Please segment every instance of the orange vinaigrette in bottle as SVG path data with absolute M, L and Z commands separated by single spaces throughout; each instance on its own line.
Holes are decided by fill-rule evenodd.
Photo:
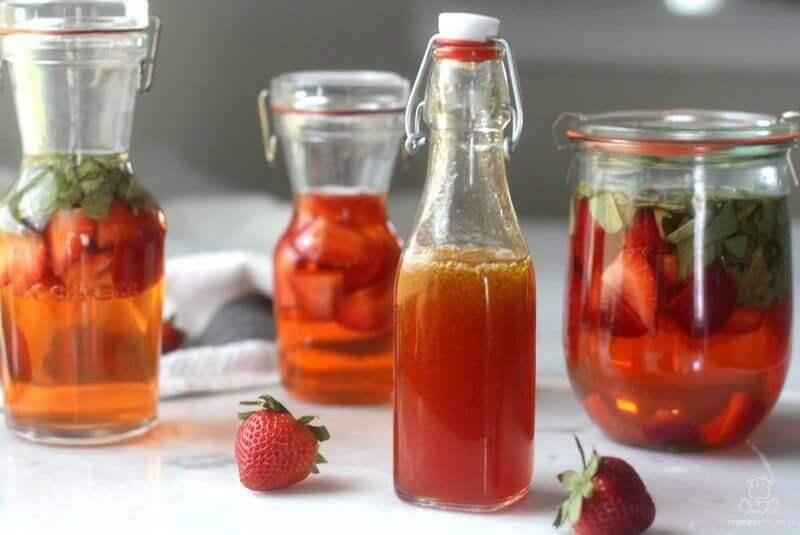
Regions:
M 69 2 L 0 3 L 3 57 L 12 73 L 24 155 L 18 179 L 0 202 L 0 327 L 6 423 L 16 433 L 31 440 L 61 444 L 97 444 L 121 439 L 144 432 L 154 424 L 157 410 L 166 219 L 157 204 L 135 179 L 128 154 L 136 89 L 147 90 L 153 77 L 149 65 L 156 51 L 148 46 L 158 23 L 121 1 L 91 6 Z
M 274 251 L 275 310 L 282 382 L 293 395 L 315 402 L 356 404 L 384 402 L 389 398 L 392 386 L 391 329 L 393 284 L 401 243 L 388 219 L 385 200 L 402 131 L 402 108 L 408 96 L 408 81 L 391 73 L 364 71 L 328 71 L 285 74 L 272 81 L 270 100 L 277 133 L 282 143 L 294 193 L 294 215 Z M 269 134 L 269 115 L 265 94 L 260 102 L 265 133 L 267 159 L 272 160 L 274 143 Z
M 506 158 L 519 136 L 522 117 L 513 62 L 507 42 L 495 39 L 498 20 L 470 14 L 443 14 L 440 18 L 440 33 L 432 42 L 421 70 L 422 77 L 432 56 L 423 116 L 431 129 L 431 149 L 427 181 L 415 229 L 403 253 L 396 280 L 394 340 L 395 376 L 394 443 L 394 483 L 398 496 L 417 505 L 472 511 L 493 511 L 524 497 L 531 484 L 533 465 L 535 353 L 535 288 L 533 264 L 511 203 L 506 177 Z M 412 131 L 415 94 L 409 102 L 407 146 L 411 152 L 421 144 L 421 134 Z M 513 122 L 503 56 L 507 57 L 517 107 Z M 505 140 L 504 127 L 512 121 L 512 139 Z

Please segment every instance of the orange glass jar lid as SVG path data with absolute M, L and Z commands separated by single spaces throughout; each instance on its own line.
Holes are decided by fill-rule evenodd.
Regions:
M 571 113 L 563 114 L 554 126 L 556 137 L 586 144 L 596 148 L 613 152 L 660 155 L 677 155 L 720 151 L 743 145 L 793 144 L 800 136 L 800 115 L 796 112 L 787 112 L 778 117 L 762 114 L 732 111 L 684 109 L 621 111 L 590 115 Z

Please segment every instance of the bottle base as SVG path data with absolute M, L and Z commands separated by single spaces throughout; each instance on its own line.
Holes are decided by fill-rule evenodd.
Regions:
M 530 492 L 531 486 L 530 484 L 519 492 L 499 502 L 487 504 L 468 504 L 454 503 L 443 501 L 433 498 L 420 497 L 408 494 L 396 487 L 395 492 L 400 499 L 410 504 L 422 507 L 444 510 L 475 513 L 490 513 L 499 511 L 517 502 L 526 496 Z
M 48 445 L 69 446 L 94 446 L 110 444 L 137 437 L 143 435 L 153 428 L 158 421 L 153 417 L 133 425 L 96 428 L 52 428 L 17 425 L 7 419 L 6 423 L 8 428 L 17 436 L 31 442 Z

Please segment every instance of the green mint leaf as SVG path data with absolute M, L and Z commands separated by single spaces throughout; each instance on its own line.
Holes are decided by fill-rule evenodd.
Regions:
M 748 269 L 744 275 L 743 281 L 747 300 L 750 302 L 762 300 L 769 285 L 770 276 L 767 264 L 764 258 L 763 248 L 759 247 L 754 252 L 752 260 Z
M 97 219 L 107 218 L 112 201 L 118 197 L 134 209 L 153 202 L 137 183 L 126 160 L 116 155 L 100 156 L 49 155 L 29 157 L 23 162 L 23 171 L 15 190 L 9 194 L 7 202 L 9 211 L 17 221 L 38 231 L 56 210 L 80 208 L 87 216 Z
M 686 279 L 693 271 L 694 265 L 694 245 L 693 240 L 685 240 L 677 243 L 676 250 L 678 255 L 679 271 L 679 279 L 682 280 Z
M 628 227 L 632 222 L 636 212 L 636 208 L 629 198 L 625 194 L 619 193 L 614 193 L 613 197 L 616 204 L 617 210 L 623 222 L 623 228 Z
M 676 244 L 684 241 L 688 241 L 694 236 L 694 231 L 695 219 L 690 218 L 666 236 L 666 240 L 671 243 Z
M 771 234 L 773 228 L 777 222 L 777 216 L 775 208 L 772 203 L 767 201 L 762 204 L 762 209 L 761 216 L 758 221 L 757 226 L 758 230 L 761 234 L 766 236 Z
M 738 231 L 738 222 L 732 200 L 724 203 L 722 207 L 716 215 L 707 226 L 704 238 L 707 243 L 715 243 L 733 235 Z
M 607 234 L 614 234 L 621 231 L 624 227 L 624 221 L 619 211 L 617 203 L 612 193 L 602 192 L 589 200 L 589 209 L 593 219 Z
M 748 240 L 746 235 L 740 234 L 724 240 L 723 245 L 726 252 L 733 256 L 736 260 L 740 261 L 743 260 L 747 251 Z

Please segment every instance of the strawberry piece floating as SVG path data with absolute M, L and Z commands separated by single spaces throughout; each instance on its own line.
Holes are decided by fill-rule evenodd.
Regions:
M 312 261 L 326 267 L 344 267 L 368 264 L 371 256 L 368 240 L 358 232 L 342 225 L 321 219 L 317 219 L 307 224 L 296 236 L 293 243 L 294 248 L 304 259 Z
M 602 289 L 600 297 L 601 314 L 604 320 L 612 325 L 612 333 L 616 336 L 636 337 L 655 329 L 656 310 L 658 291 L 654 273 L 645 256 L 635 250 L 623 250 L 614 262 L 606 268 L 602 276 Z
M 576 436 L 575 439 L 580 453 L 583 469 L 581 473 L 570 470 L 558 475 L 559 482 L 571 493 L 559 509 L 553 525 L 557 528 L 568 522 L 572 525 L 574 532 L 579 535 L 638 535 L 652 525 L 656 515 L 655 505 L 643 482 L 633 467 L 624 460 L 613 457 L 599 456 L 595 451 L 587 464 L 583 448 Z
M 59 277 L 63 277 L 72 266 L 76 262 L 94 245 L 96 224 L 94 220 L 82 214 L 80 209 L 60 210 L 51 217 L 45 229 L 45 235 L 50 256 L 52 270 Z
M 727 322 L 736 307 L 737 295 L 737 287 L 736 282 L 727 272 L 720 262 L 716 262 L 705 268 L 701 282 L 691 276 L 672 301 L 671 308 L 674 317 L 692 336 L 704 336 L 721 329 Z M 697 288 L 698 283 L 702 288 Z
M 0 234 L 0 285 L 11 284 L 15 292 L 23 292 L 44 278 L 46 267 L 47 253 L 45 243 L 39 235 L 32 233 L 28 234 Z
M 382 282 L 344 295 L 337 309 L 336 318 L 339 323 L 348 328 L 356 331 L 369 332 L 383 331 L 389 328 L 392 316 L 392 296 L 393 286 L 390 281 L 382 281 Z
M 575 207 L 574 222 L 574 236 L 573 241 L 574 247 L 573 254 L 579 269 L 588 271 L 596 266 L 601 266 L 603 261 L 605 238 L 605 232 L 592 218 L 589 206 L 589 199 L 583 198 L 578 201 Z
M 304 416 L 297 419 L 279 402 L 270 396 L 262 394 L 257 401 L 243 401 L 242 405 L 258 407 L 254 410 L 238 414 L 243 422 L 236 433 L 235 452 L 241 484 L 252 490 L 263 491 L 284 488 L 302 481 L 311 473 L 318 473 L 317 465 L 328 461 L 319 453 L 319 443 L 329 439 L 330 435 L 324 426 L 309 425 L 315 416 Z
M 650 443 L 661 446 L 690 447 L 697 446 L 701 438 L 700 432 L 697 427 L 680 414 L 666 409 L 659 409 L 641 426 L 645 437 Z
M 766 314 L 763 309 L 756 307 L 746 307 L 738 307 L 734 310 L 722 331 L 727 334 L 742 334 L 751 332 L 760 328 L 764 321 Z
M 704 439 L 711 444 L 733 443 L 746 437 L 762 420 L 766 414 L 767 410 L 765 403 L 752 397 L 748 394 L 743 392 L 736 392 L 730 398 L 724 412 L 704 425 L 702 431 Z
M 123 286 L 130 292 L 139 292 L 149 287 L 160 279 L 162 272 L 163 243 L 165 232 L 164 226 L 154 209 L 141 209 L 134 211 L 121 201 L 115 200 L 111 206 L 108 218 L 98 222 L 97 237 L 97 244 L 100 249 L 113 248 L 113 279 L 115 285 Z
M 337 305 L 341 297 L 343 276 L 341 272 L 335 271 L 313 271 L 311 272 L 296 272 L 289 275 L 293 294 L 298 307 L 306 318 L 313 321 L 333 321 Z
M 625 234 L 624 247 L 628 249 L 635 250 L 648 254 L 653 253 L 669 253 L 674 252 L 674 246 L 662 238 L 657 224 L 653 209 L 639 209 L 636 213 L 632 221 Z

